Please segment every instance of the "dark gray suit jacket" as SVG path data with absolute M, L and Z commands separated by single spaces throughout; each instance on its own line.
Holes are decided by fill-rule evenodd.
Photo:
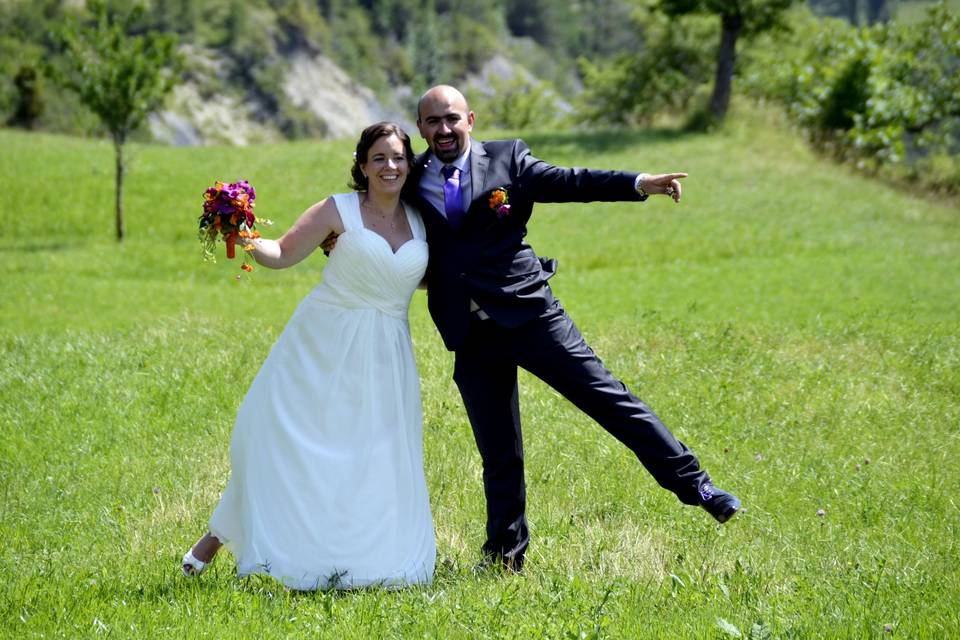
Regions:
M 427 276 L 429 310 L 447 348 L 455 351 L 466 336 L 470 315 L 469 302 L 472 298 L 498 324 L 508 327 L 518 326 L 540 315 L 554 300 L 547 281 L 556 271 L 556 262 L 539 258 L 525 241 L 527 226 L 535 202 L 635 201 L 644 199 L 635 190 L 636 173 L 557 167 L 535 158 L 521 139 L 483 142 L 471 140 L 470 165 L 472 200 L 460 226 L 454 229 L 442 215 L 419 194 L 420 178 L 431 156 L 429 152 L 417 157 L 403 196 L 420 209 L 427 230 L 430 254 Z M 491 194 L 501 189 L 507 194 L 510 213 L 498 212 L 490 203 Z

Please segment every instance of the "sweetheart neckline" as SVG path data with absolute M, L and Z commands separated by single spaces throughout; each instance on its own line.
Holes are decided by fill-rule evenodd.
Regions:
M 396 256 L 408 245 L 415 241 L 420 240 L 415 235 L 403 243 L 395 250 L 393 248 L 385 237 L 375 231 L 372 230 L 365 227 L 359 227 L 359 228 L 347 230 L 343 233 L 345 234 L 355 230 L 365 231 L 380 239 L 386 246 L 392 255 Z

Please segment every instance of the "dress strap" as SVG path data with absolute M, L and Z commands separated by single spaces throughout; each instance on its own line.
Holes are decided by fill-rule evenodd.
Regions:
M 345 230 L 346 231 L 363 227 L 359 205 L 359 194 L 355 192 L 340 194 L 333 194 L 333 198 Z

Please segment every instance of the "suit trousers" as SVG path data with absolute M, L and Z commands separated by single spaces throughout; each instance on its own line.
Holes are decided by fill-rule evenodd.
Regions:
M 598 423 L 633 452 L 660 485 L 676 494 L 684 504 L 699 504 L 699 487 L 709 479 L 692 452 L 670 432 L 658 417 L 619 380 L 615 378 L 589 346 L 557 300 L 542 315 L 518 327 L 508 328 L 497 324 L 491 319 L 482 320 L 474 314 L 465 341 L 455 354 L 454 379 L 460 391 L 482 460 L 484 489 L 487 506 L 486 541 L 483 546 L 484 555 L 519 569 L 530 540 L 525 512 L 525 487 L 522 437 L 516 368 L 522 367 L 548 384 Z

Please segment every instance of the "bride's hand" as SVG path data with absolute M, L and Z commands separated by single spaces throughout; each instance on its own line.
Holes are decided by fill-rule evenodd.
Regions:
M 337 242 L 338 234 L 331 232 L 319 245 L 322 250 L 325 256 L 329 256 L 331 252 L 335 247 Z

